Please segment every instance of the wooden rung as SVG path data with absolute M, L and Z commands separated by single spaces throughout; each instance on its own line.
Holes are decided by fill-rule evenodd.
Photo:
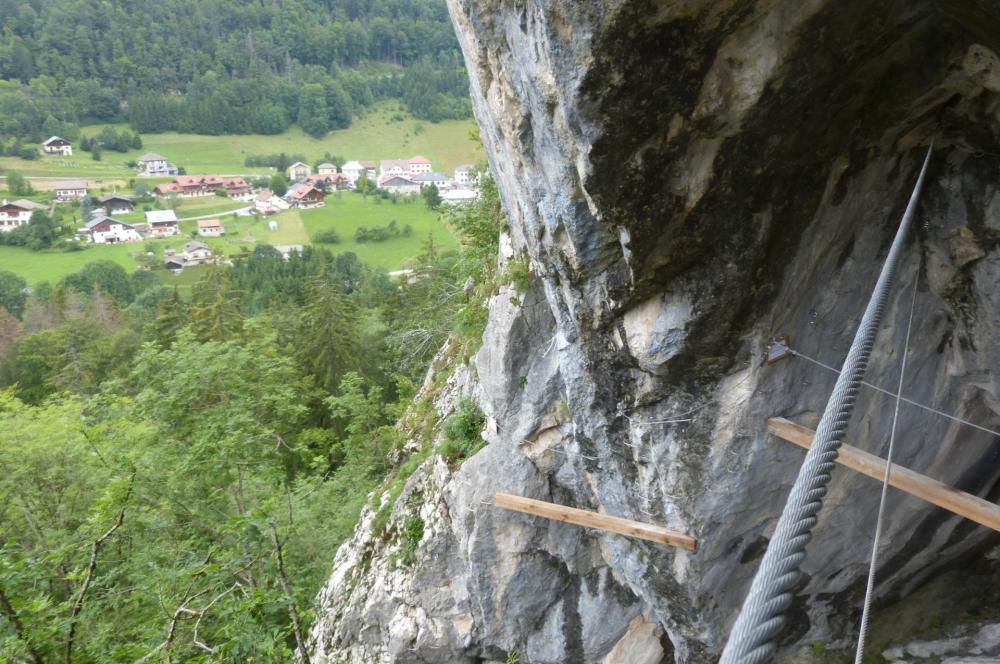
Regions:
M 505 509 L 542 517 L 549 519 L 643 539 L 695 551 L 697 544 L 696 539 L 684 533 L 658 526 L 561 505 L 504 493 L 496 493 L 493 500 L 494 505 Z
M 1000 506 L 974 495 L 962 491 L 894 463 L 890 477 L 890 485 L 947 510 L 1000 532 Z M 848 445 L 842 445 L 836 462 L 879 481 L 883 481 L 887 462 L 880 457 Z M 815 431 L 782 418 L 770 418 L 767 422 L 769 432 L 782 439 L 808 449 L 814 440 Z

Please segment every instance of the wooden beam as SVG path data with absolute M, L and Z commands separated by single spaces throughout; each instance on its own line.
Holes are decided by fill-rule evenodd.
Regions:
M 890 477 L 890 485 L 901 490 L 994 530 L 1000 531 L 1000 506 L 979 497 L 957 489 L 894 463 Z M 885 476 L 886 461 L 880 457 L 848 445 L 842 445 L 836 462 L 881 482 Z M 815 434 L 813 430 L 782 418 L 771 418 L 767 422 L 769 432 L 782 439 L 808 449 L 811 445 Z
M 643 539 L 695 551 L 697 544 L 696 539 L 684 533 L 658 526 L 561 505 L 504 493 L 497 493 L 494 497 L 493 504 L 505 509 L 542 517 L 553 520 Z

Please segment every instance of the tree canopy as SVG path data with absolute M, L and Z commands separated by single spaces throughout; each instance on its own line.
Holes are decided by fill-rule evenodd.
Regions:
M 349 125 L 353 114 L 380 99 L 399 98 L 416 116 L 434 121 L 470 115 L 467 80 L 444 0 L 284 0 L 280 3 L 248 2 L 237 0 L 139 0 L 127 3 L 97 3 L 86 0 L 0 0 L 0 135 L 40 140 L 54 133 L 74 138 L 76 124 L 128 120 L 138 132 L 177 131 L 211 134 L 280 132 L 296 121 L 314 135 Z

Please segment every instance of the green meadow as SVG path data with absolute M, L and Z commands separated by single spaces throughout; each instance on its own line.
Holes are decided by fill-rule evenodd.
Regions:
M 136 173 L 125 164 L 148 151 L 160 153 L 192 174 L 207 173 L 234 175 L 269 173 L 269 168 L 247 168 L 243 163 L 248 154 L 301 154 L 311 161 L 319 159 L 327 152 L 347 159 L 370 160 L 411 157 L 420 154 L 430 159 L 436 170 L 450 174 L 458 164 L 480 162 L 484 157 L 481 146 L 469 136 L 477 128 L 473 120 L 431 122 L 419 120 L 401 109 L 398 102 L 386 102 L 369 109 L 365 115 L 356 117 L 349 129 L 334 131 L 317 140 L 295 127 L 279 135 L 241 135 L 209 136 L 175 133 L 143 134 L 144 149 L 121 153 L 104 151 L 101 161 L 93 161 L 88 153 L 78 152 L 71 157 L 44 156 L 32 162 L 8 157 L 0 158 L 0 170 L 14 170 L 31 177 L 48 177 L 87 178 L 94 185 L 109 185 L 134 177 Z M 82 128 L 84 136 L 96 135 L 104 125 L 93 125 Z M 123 129 L 127 125 L 113 125 Z
M 395 203 L 370 196 L 366 198 L 357 193 L 344 192 L 328 196 L 326 207 L 301 212 L 301 217 L 310 238 L 319 231 L 333 229 L 340 235 L 340 242 L 333 245 L 324 245 L 334 252 L 353 251 L 362 260 L 372 265 L 390 270 L 406 267 L 408 259 L 418 256 L 429 236 L 433 236 L 434 242 L 443 250 L 458 248 L 457 240 L 439 214 L 426 208 L 422 197 L 405 198 L 401 196 Z M 359 227 L 385 226 L 392 220 L 396 220 L 398 229 L 408 225 L 413 229 L 408 237 L 399 236 L 380 242 L 355 242 L 355 233 Z
M 162 260 L 166 248 L 181 251 L 185 242 L 197 239 L 208 244 L 216 255 L 233 256 L 262 243 L 274 245 L 313 245 L 312 236 L 319 231 L 334 228 L 341 238 L 339 243 L 322 245 L 334 253 L 352 251 L 367 263 L 390 271 L 406 267 L 409 260 L 419 255 L 430 235 L 441 250 L 455 249 L 458 243 L 439 213 L 427 209 L 422 198 L 399 198 L 396 202 L 344 192 L 328 195 L 326 207 L 310 210 L 288 210 L 272 217 L 240 216 L 220 211 L 217 218 L 223 223 L 225 235 L 218 238 L 196 238 L 197 221 L 180 221 L 181 235 L 162 239 L 148 239 L 144 242 L 114 245 L 82 245 L 84 250 L 71 252 L 51 251 L 36 252 L 20 247 L 0 246 L 0 270 L 7 270 L 22 276 L 32 287 L 44 281 L 54 282 L 81 269 L 87 263 L 99 260 L 111 260 L 131 271 L 140 267 L 136 259 L 151 250 Z M 378 242 L 357 243 L 354 238 L 357 227 L 386 226 L 394 219 L 399 229 L 409 225 L 412 233 Z M 184 200 L 178 216 L 215 213 L 203 211 L 226 202 L 216 198 Z M 198 279 L 201 269 L 186 268 L 180 276 L 157 270 L 164 283 L 186 287 Z M 276 230 L 269 229 L 269 221 L 277 222 Z M 134 213 L 138 222 L 142 213 Z

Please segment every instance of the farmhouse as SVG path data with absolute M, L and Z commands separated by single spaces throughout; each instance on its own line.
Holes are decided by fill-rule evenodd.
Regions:
M 222 187 L 231 199 L 247 202 L 253 199 L 253 191 L 249 184 L 241 177 L 236 177 L 223 179 Z
M 188 263 L 201 263 L 207 261 L 212 255 L 210 247 L 206 244 L 199 241 L 186 242 L 184 246 L 183 258 Z
M 207 220 L 199 220 L 197 223 L 198 229 L 197 231 L 199 236 L 206 237 L 221 237 L 224 233 L 224 227 L 218 219 L 209 219 Z
M 275 214 L 290 207 L 289 203 L 269 190 L 265 189 L 257 193 L 254 199 L 254 209 L 261 214 L 266 215 Z
M 117 214 L 127 214 L 133 211 L 134 207 L 134 201 L 129 197 L 117 194 L 113 194 L 96 199 L 97 204 L 106 210 L 108 214 L 114 215 Z
M 349 177 L 343 173 L 332 173 L 334 174 L 317 175 L 306 178 L 305 183 L 326 191 L 337 190 L 347 190 L 352 188 L 353 184 Z
M 53 183 L 53 194 L 55 199 L 60 201 L 79 200 L 87 197 L 87 184 L 86 180 L 66 180 Z
M 84 226 L 83 233 L 89 236 L 90 241 L 96 244 L 108 244 L 128 242 L 138 242 L 143 239 L 134 226 L 114 219 L 106 214 L 99 212 Z
M 440 188 L 450 186 L 451 182 L 447 175 L 436 172 L 431 172 L 427 173 L 422 173 L 414 176 L 410 179 L 422 186 L 427 186 L 432 184 Z
M 154 237 L 163 237 L 180 234 L 176 213 L 172 210 L 155 210 L 146 212 L 145 216 L 149 229 L 150 234 Z
M 172 164 L 168 163 L 167 158 L 159 154 L 151 152 L 150 151 L 138 158 L 136 162 L 139 173 L 146 176 L 170 176 L 177 175 L 178 171 L 177 167 Z
M 323 175 L 330 175 L 337 174 L 338 172 L 336 165 L 331 163 L 320 163 L 317 168 L 317 174 L 322 176 Z
M 302 162 L 297 162 L 288 167 L 287 172 L 288 179 L 291 181 L 299 181 L 303 180 L 311 175 L 312 171 L 310 166 Z
M 73 153 L 72 144 L 67 140 L 57 136 L 52 136 L 42 144 L 42 149 L 45 154 L 59 154 L 65 156 L 71 156 Z
M 32 213 L 36 210 L 40 210 L 45 208 L 45 206 L 28 200 L 22 199 L 9 202 L 5 199 L 0 206 L 0 232 L 8 232 L 13 230 L 18 227 L 29 223 Z
M 415 181 L 402 177 L 393 177 L 382 182 L 382 188 L 394 194 L 410 195 L 419 194 L 421 189 L 421 185 Z
M 317 187 L 307 183 L 301 183 L 292 187 L 284 197 L 292 207 L 301 208 L 310 208 L 325 206 L 325 193 Z

